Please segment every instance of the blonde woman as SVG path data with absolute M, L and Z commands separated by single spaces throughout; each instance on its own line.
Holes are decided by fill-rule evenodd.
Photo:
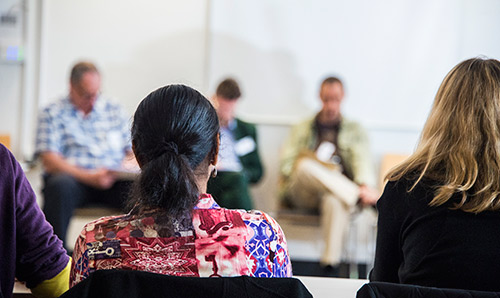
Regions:
M 423 130 L 420 142 L 414 154 L 387 175 L 389 182 L 377 205 L 379 212 L 379 228 L 374 269 L 371 274 L 371 280 L 427 286 L 477 290 L 500 291 L 500 210 L 500 62 L 493 59 L 473 58 L 460 63 L 449 72 L 439 88 L 429 117 Z

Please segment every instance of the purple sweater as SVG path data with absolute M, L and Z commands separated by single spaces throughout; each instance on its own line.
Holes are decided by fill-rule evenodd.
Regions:
M 59 239 L 54 235 L 52 227 L 45 219 L 44 215 L 37 204 L 35 195 L 22 169 L 13 156 L 4 146 L 0 144 L 0 289 L 2 297 L 11 297 L 15 277 L 26 282 L 28 287 L 33 287 L 45 280 L 52 278 L 65 268 L 68 262 L 68 257 Z

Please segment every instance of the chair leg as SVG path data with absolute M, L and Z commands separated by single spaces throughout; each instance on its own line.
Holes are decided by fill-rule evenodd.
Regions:
M 339 265 L 339 272 L 338 277 L 341 278 L 350 278 L 350 265 L 349 263 L 341 262 Z
M 358 271 L 358 278 L 361 279 L 367 279 L 367 264 L 359 263 L 358 265 L 357 263 Z

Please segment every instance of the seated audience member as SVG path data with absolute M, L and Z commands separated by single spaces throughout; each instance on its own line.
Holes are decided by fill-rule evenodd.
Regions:
M 0 269 L 0 297 L 11 297 L 15 278 L 26 283 L 27 287 L 31 289 L 34 295 L 38 297 L 58 297 L 68 289 L 70 265 L 69 258 L 60 241 L 54 233 L 52 228 L 45 218 L 36 201 L 35 195 L 20 166 L 11 153 L 0 143 Z
M 240 89 L 237 82 L 231 78 L 223 80 L 216 89 L 216 93 L 213 99 L 221 126 L 220 135 L 221 140 L 217 166 L 217 176 L 208 182 L 208 191 L 215 199 L 220 206 L 233 209 L 244 209 L 249 210 L 253 208 L 253 204 L 249 190 L 249 184 L 257 183 L 261 179 L 263 172 L 262 166 L 258 151 L 256 127 L 252 124 L 248 123 L 236 118 L 234 114 L 237 102 L 241 95 Z
M 140 103 L 134 116 L 132 128 L 132 142 L 135 155 L 142 171 L 133 187 L 130 203 L 131 210 L 129 214 L 102 218 L 85 226 L 75 246 L 70 285 L 74 286 L 95 270 L 108 269 L 140 270 L 169 275 L 210 277 L 247 275 L 261 277 L 286 277 L 292 274 L 285 238 L 280 226 L 268 215 L 259 211 L 230 210 L 219 207 L 210 194 L 206 193 L 207 181 L 214 171 L 217 160 L 219 141 L 219 124 L 216 112 L 208 100 L 195 90 L 183 85 L 170 85 L 152 92 Z
M 341 254 L 344 244 L 344 237 L 350 218 L 355 206 L 361 207 L 374 205 L 378 197 L 378 193 L 372 187 L 375 183 L 373 165 L 371 160 L 367 135 L 361 126 L 357 123 L 349 120 L 341 115 L 341 106 L 344 96 L 343 84 L 338 78 L 329 77 L 322 82 L 319 95 L 322 102 L 322 109 L 313 117 L 304 121 L 293 127 L 290 135 L 283 148 L 280 168 L 284 183 L 282 192 L 289 204 L 296 208 L 307 209 L 319 209 L 321 214 L 321 222 L 325 243 L 325 247 L 320 260 L 321 265 L 327 267 L 332 266 L 337 268 L 341 260 Z
M 377 205 L 379 211 L 378 230 L 375 264 L 370 277 L 371 281 L 379 281 L 445 288 L 453 288 L 473 290 L 500 291 L 500 255 L 497 250 L 500 244 L 500 62 L 493 59 L 473 58 L 460 63 L 449 72 L 439 88 L 431 111 L 415 153 L 389 173 L 387 177 L 389 181 Z
M 111 169 L 119 169 L 124 161 L 133 159 L 130 142 L 128 118 L 119 106 L 108 101 L 100 95 L 101 78 L 98 70 L 92 63 L 80 62 L 71 69 L 69 95 L 59 101 L 52 103 L 40 113 L 39 118 L 36 145 L 36 154 L 40 156 L 44 167 L 44 206 L 43 210 L 47 219 L 52 225 L 56 234 L 65 242 L 67 228 L 75 208 L 91 203 L 103 204 L 118 208 L 122 207 L 130 185 L 127 181 L 117 181 Z

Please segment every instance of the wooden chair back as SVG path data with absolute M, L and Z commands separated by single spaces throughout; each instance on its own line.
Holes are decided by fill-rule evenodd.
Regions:
M 411 155 L 407 154 L 404 154 L 388 153 L 383 156 L 380 164 L 379 179 L 379 186 L 381 193 L 384 189 L 385 185 L 386 181 L 385 182 L 385 177 L 389 172 L 390 170 L 405 160 Z
M 11 150 L 11 140 L 10 135 L 6 134 L 0 134 L 0 143 L 2 144 L 10 150 Z

